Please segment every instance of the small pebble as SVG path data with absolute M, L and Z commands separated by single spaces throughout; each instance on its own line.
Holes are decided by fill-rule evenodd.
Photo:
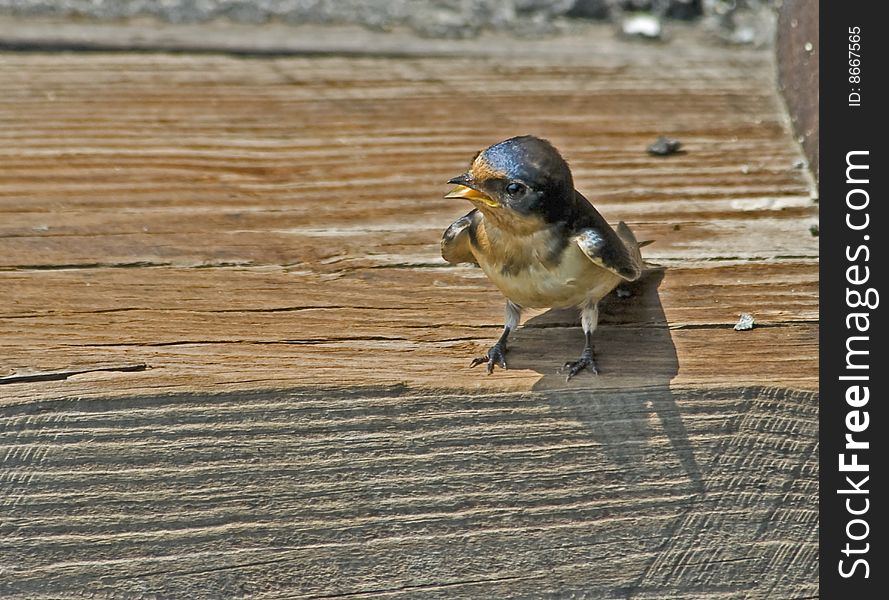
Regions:
M 731 41 L 737 44 L 752 44 L 756 39 L 756 30 L 752 27 L 747 26 L 745 27 L 737 27 L 730 36 L 730 41 Z
M 636 36 L 648 39 L 660 39 L 662 31 L 660 20 L 656 17 L 648 14 L 637 14 L 624 19 L 621 25 L 622 34 L 629 36 Z
M 632 294 L 628 289 L 622 287 L 618 287 L 616 291 L 616 294 L 618 298 L 627 298 L 633 295 Z
M 681 146 L 681 142 L 661 135 L 656 141 L 647 148 L 649 154 L 660 156 L 665 156 L 674 154 L 680 150 Z
M 753 329 L 754 325 L 754 320 L 753 315 L 746 313 L 740 315 L 740 318 L 738 322 L 734 327 L 734 330 L 739 331 L 743 331 Z

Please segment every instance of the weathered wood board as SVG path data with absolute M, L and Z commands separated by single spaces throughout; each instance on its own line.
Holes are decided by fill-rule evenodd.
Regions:
M 818 215 L 774 82 L 770 52 L 705 45 L 688 30 L 666 45 L 634 44 L 599 34 L 539 57 L 517 46 L 464 56 L 238 57 L 209 54 L 117 53 L 0 53 L 0 503 L 0 597 L 370 597 L 805 598 L 817 594 L 817 239 L 808 232 Z M 447 266 L 438 255 L 439 233 L 468 207 L 441 198 L 445 184 L 482 146 L 521 132 L 546 136 L 565 152 L 580 188 L 611 221 L 625 220 L 646 240 L 646 259 L 662 268 L 605 305 L 596 345 L 603 373 L 566 382 L 557 369 L 583 346 L 575 314 L 531 314 L 512 342 L 509 370 L 488 376 L 467 366 L 500 332 L 503 299 L 476 268 Z M 648 156 L 644 147 L 662 133 L 682 139 L 686 153 L 666 158 Z M 754 313 L 758 327 L 746 333 L 731 330 L 741 312 Z
M 314 388 L 289 392 L 154 396 L 42 403 L 4 411 L 8 446 L 3 474 L 4 514 L 0 551 L 4 559 L 1 593 L 6 597 L 112 596 L 213 598 L 226 597 L 393 597 L 786 598 L 815 597 L 817 574 L 816 406 L 812 394 L 751 388 L 744 391 L 671 390 L 667 384 L 623 390 L 469 395 L 413 395 L 400 388 L 335 393 Z

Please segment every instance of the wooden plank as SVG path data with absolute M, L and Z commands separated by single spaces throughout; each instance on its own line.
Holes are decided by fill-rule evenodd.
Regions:
M 0 310 L 0 323 L 7 325 L 9 335 L 28 333 L 17 327 L 15 319 L 27 319 L 30 328 L 44 319 L 95 319 L 114 313 L 148 313 L 147 326 L 166 328 L 159 315 L 172 319 L 230 316 L 235 327 L 239 319 L 263 318 L 262 314 L 278 315 L 285 330 L 305 319 L 327 319 L 336 323 L 351 316 L 355 328 L 396 328 L 402 321 L 407 328 L 451 326 L 500 327 L 503 298 L 478 269 L 471 267 L 392 267 L 360 268 L 331 273 L 315 273 L 278 267 L 185 268 L 93 268 L 0 272 L 0 281 L 9 301 Z M 814 261 L 716 261 L 649 271 L 640 282 L 621 286 L 632 296 L 625 298 L 608 297 L 603 303 L 602 323 L 652 323 L 674 327 L 734 324 L 738 311 L 755 312 L 763 324 L 810 322 L 817 319 L 818 264 Z M 103 321 L 72 334 L 114 336 L 106 330 L 112 321 Z M 385 320 L 385 312 L 397 312 L 398 323 Z M 47 306 L 46 297 L 60 300 Z M 330 332 L 348 338 L 348 332 Z M 553 311 L 560 316 L 569 311 Z M 134 335 L 120 330 L 119 335 Z
M 674 332 L 656 328 L 604 326 L 596 344 L 602 372 L 600 377 L 585 376 L 566 383 L 560 368 L 565 361 L 576 359 L 584 342 L 580 330 L 526 329 L 516 334 L 509 370 L 487 377 L 481 369 L 468 370 L 468 361 L 496 339 L 497 331 L 489 328 L 483 335 L 476 331 L 458 330 L 447 341 L 412 341 L 399 337 L 373 336 L 344 340 L 299 340 L 279 342 L 230 340 L 178 340 L 145 345 L 114 342 L 107 344 L 40 344 L 18 354 L 15 358 L 36 366 L 25 369 L 14 368 L 13 373 L 52 372 L 61 363 L 71 370 L 109 364 L 149 365 L 139 372 L 93 371 L 63 381 L 38 383 L 18 383 L 3 386 L 4 405 L 67 395 L 85 396 L 170 392 L 193 389 L 198 381 L 201 389 L 287 388 L 295 385 L 342 386 L 379 386 L 402 385 L 433 391 L 439 389 L 480 392 L 577 388 L 585 389 L 616 388 L 626 385 L 646 385 L 673 381 L 677 385 L 720 387 L 760 383 L 807 389 L 817 388 L 817 328 L 812 325 L 787 326 L 748 333 L 743 344 L 732 330 L 691 329 Z
M 806 4 L 797 0 L 790 0 L 781 4 L 778 12 L 776 39 L 776 53 L 779 87 L 787 103 L 791 119 L 815 178 L 819 178 L 819 67 L 819 7 Z
M 514 597 L 540 594 L 670 598 L 803 597 L 817 591 L 817 479 L 817 406 L 813 394 L 752 388 L 739 393 L 676 389 L 662 386 L 533 394 L 415 396 L 394 390 L 325 392 L 316 388 L 279 393 L 155 396 L 106 400 L 70 400 L 3 411 L 5 467 L 0 478 L 8 512 L 0 528 L 0 553 L 7 557 L 0 593 L 9 598 L 47 598 L 85 588 L 98 595 L 149 593 L 198 598 L 238 595 L 254 597 Z
M 773 85 L 775 68 L 767 51 L 704 46 L 698 36 L 679 36 L 664 47 L 581 35 L 555 44 L 415 46 L 412 56 L 235 57 L 210 54 L 0 54 L 0 403 L 0 556 L 0 597 L 35 599 L 90 593 L 98 597 L 477 597 L 802 598 L 817 594 L 817 241 L 807 229 L 818 218 L 808 177 Z M 582 346 L 575 314 L 533 312 L 514 336 L 509 370 L 488 376 L 466 365 L 500 333 L 503 299 L 476 268 L 446 266 L 437 254 L 439 233 L 467 208 L 442 199 L 444 185 L 482 145 L 526 131 L 550 138 L 569 158 L 579 186 L 613 222 L 622 218 L 653 243 L 644 253 L 657 268 L 626 297 L 607 298 L 596 342 L 603 374 L 566 381 L 556 370 Z M 644 147 L 661 133 L 681 138 L 687 153 L 667 158 L 648 157 Z M 731 330 L 741 311 L 755 314 L 759 327 L 746 333 Z
M 443 227 L 429 224 L 427 218 L 418 223 L 397 221 L 393 215 L 393 221 L 373 223 L 365 227 L 355 225 L 264 229 L 239 229 L 236 217 L 224 231 L 184 231 L 180 233 L 151 232 L 150 226 L 143 225 L 147 232 L 132 233 L 35 235 L 10 235 L 3 242 L 5 253 L 0 262 L 0 270 L 144 266 L 209 267 L 280 265 L 319 272 L 336 273 L 363 267 L 447 267 L 438 250 Z M 814 221 L 809 210 L 797 217 L 752 219 L 748 222 L 726 219 L 680 221 L 669 224 L 627 221 L 643 239 L 653 239 L 658 243 L 646 250 L 646 258 L 657 265 L 681 265 L 699 261 L 802 259 L 817 260 L 817 239 L 809 234 L 808 227 Z M 436 220 L 445 227 L 462 214 L 451 208 Z M 767 235 L 776 241 L 766 246 L 761 241 Z M 38 224 L 32 227 L 52 229 L 55 225 Z M 619 217 L 623 211 L 611 211 Z
M 460 170 L 479 145 L 526 130 L 552 138 L 570 159 L 580 186 L 611 220 L 625 219 L 654 244 L 646 249 L 648 260 L 668 266 L 663 300 L 647 295 L 647 323 L 658 305 L 672 327 L 726 327 L 742 312 L 754 312 L 766 324 L 810 323 L 814 319 L 817 242 L 806 230 L 816 217 L 805 174 L 792 166 L 799 156 L 771 85 L 772 66 L 763 53 L 715 54 L 690 44 L 674 46 L 682 68 L 664 69 L 659 56 L 633 44 L 581 59 L 566 55 L 557 62 L 525 55 L 508 62 L 492 58 L 285 58 L 245 60 L 220 56 L 151 55 L 148 64 L 127 55 L 8 55 L 0 69 L 8 94 L 0 102 L 0 115 L 13 118 L 0 151 L 7 168 L 0 177 L 0 263 L 5 289 L 4 318 L 31 314 L 20 334 L 21 320 L 3 321 L 9 352 L 5 372 L 49 372 L 119 362 L 154 365 L 146 372 L 110 374 L 130 393 L 142 378 L 169 374 L 174 388 L 204 385 L 206 372 L 188 383 L 183 370 L 167 368 L 183 358 L 175 353 L 164 358 L 158 348 L 217 343 L 214 382 L 225 381 L 260 348 L 302 339 L 299 348 L 271 348 L 275 383 L 331 380 L 318 340 L 345 346 L 332 354 L 337 362 L 353 348 L 369 366 L 393 351 L 384 381 L 461 388 L 483 385 L 534 386 L 541 375 L 492 377 L 432 375 L 442 358 L 455 367 L 494 335 L 500 312 L 498 296 L 475 271 L 445 268 L 437 249 L 440 231 L 466 208 L 440 198 L 445 178 Z M 642 152 L 652 136 L 680 131 L 688 153 L 665 160 Z M 20 393 L 57 394 L 56 384 L 83 394 L 110 375 L 97 371 L 46 386 L 18 387 Z M 812 388 L 816 369 L 769 374 L 768 382 L 785 382 Z M 768 333 L 795 348 L 797 329 L 776 327 Z M 402 365 L 407 353 L 427 361 L 427 370 Z M 290 311 L 264 314 L 266 297 Z M 711 374 L 697 373 L 691 381 L 722 378 L 717 364 Z M 337 382 L 354 382 L 367 375 L 360 368 Z M 438 288 L 436 307 L 428 307 L 429 285 Z M 719 279 L 741 270 L 746 274 L 731 283 Z M 305 312 L 314 302 L 330 308 Z M 60 302 L 45 303 L 49 289 Z
M 0 342 L 7 364 L 22 372 L 84 367 L 97 363 L 147 364 L 149 369 L 140 373 L 92 372 L 55 383 L 3 390 L 10 399 L 40 391 L 41 398 L 65 391 L 83 396 L 98 393 L 146 393 L 166 379 L 170 390 L 191 390 L 188 373 L 210 386 L 299 385 L 388 385 L 395 383 L 438 389 L 508 390 L 563 386 L 556 369 L 582 347 L 576 312 L 569 311 L 532 312 L 514 339 L 509 372 L 490 377 L 467 367 L 468 360 L 492 342 L 501 327 L 503 301 L 474 267 L 412 269 L 388 268 L 352 270 L 347 276 L 287 272 L 281 269 L 139 269 L 139 283 L 132 284 L 132 269 L 84 269 L 0 274 L 11 301 L 0 319 Z M 817 353 L 815 345 L 817 313 L 817 263 L 779 262 L 766 265 L 746 262 L 666 269 L 663 282 L 656 271 L 639 285 L 628 287 L 630 298 L 611 297 L 605 302 L 597 341 L 605 385 L 616 385 L 622 379 L 660 383 L 677 375 L 677 383 L 723 384 L 730 375 L 746 381 L 813 389 L 817 386 Z M 747 333 L 731 330 L 741 312 L 754 312 L 761 328 Z M 46 294 L 66 299 L 49 308 L 45 305 Z M 573 385 L 592 386 L 593 378 L 579 378 Z M 720 348 L 719 361 L 706 347 Z

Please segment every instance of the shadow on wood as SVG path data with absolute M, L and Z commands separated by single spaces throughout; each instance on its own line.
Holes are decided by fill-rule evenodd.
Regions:
M 601 374 L 596 376 L 583 372 L 577 376 L 588 392 L 563 397 L 557 394 L 549 394 L 549 402 L 564 405 L 578 421 L 584 423 L 614 464 L 632 470 L 637 464 L 631 457 L 652 438 L 650 416 L 657 417 L 689 479 L 691 492 L 703 492 L 703 481 L 670 383 L 680 370 L 677 354 L 658 291 L 664 276 L 664 269 L 648 269 L 640 280 L 622 285 L 620 296 L 614 292 L 602 300 L 600 309 L 602 321 L 613 326 L 601 328 L 593 338 Z M 580 327 L 578 311 L 553 309 L 524 323 L 525 330 L 538 329 L 551 340 L 542 344 L 554 353 L 567 352 L 566 359 L 579 353 L 583 341 L 565 340 L 566 325 L 573 323 Z M 535 359 L 521 352 L 521 327 L 511 348 L 510 367 L 535 370 Z M 563 373 L 541 372 L 542 377 L 533 389 L 540 391 L 557 389 L 564 380 Z M 620 361 L 617 357 L 628 356 L 645 356 L 645 361 Z M 645 381 L 644 385 L 626 387 L 626 382 Z

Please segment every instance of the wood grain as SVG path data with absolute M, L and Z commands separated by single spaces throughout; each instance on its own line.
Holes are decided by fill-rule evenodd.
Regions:
M 94 596 L 245 597 L 528 597 L 784 598 L 813 596 L 817 591 L 816 481 L 817 407 L 813 394 L 754 388 L 730 392 L 675 389 L 663 386 L 532 394 L 415 395 L 394 389 L 326 393 L 318 389 L 214 395 L 169 395 L 91 400 L 64 400 L 6 409 L 2 420 L 8 443 L 2 477 L 6 515 L 0 528 L 0 553 L 6 557 L 0 593 L 10 598 L 47 598 L 89 591 Z
M 472 41 L 432 57 L 423 42 L 394 56 L 238 57 L 204 53 L 0 53 L 0 457 L 0 597 L 370 598 L 803 598 L 817 595 L 817 505 L 818 247 L 808 228 L 817 218 L 809 175 L 795 166 L 801 158 L 774 87 L 774 66 L 768 51 L 710 46 L 689 32 L 662 47 L 611 39 L 598 34 L 534 52 L 516 42 L 488 51 Z M 531 312 L 512 340 L 509 369 L 488 376 L 467 366 L 500 333 L 503 299 L 476 268 L 446 266 L 437 252 L 440 232 L 469 208 L 441 198 L 448 178 L 462 171 L 476 150 L 501 138 L 529 132 L 551 139 L 569 158 L 578 186 L 611 221 L 626 220 L 638 232 L 651 268 L 644 280 L 605 300 L 596 343 L 602 374 L 565 382 L 558 369 L 583 347 L 575 313 Z M 644 147 L 662 133 L 681 139 L 686 153 L 668 158 L 648 156 Z M 741 312 L 757 317 L 754 331 L 732 331 Z
M 39 386 L 12 385 L 3 390 L 7 401 L 72 393 L 83 396 L 161 387 L 166 390 L 229 389 L 233 386 L 378 385 L 402 384 L 439 390 L 514 391 L 566 386 L 557 369 L 583 347 L 576 312 L 552 311 L 530 316 L 513 339 L 509 370 L 489 377 L 468 368 L 469 357 L 482 352 L 502 327 L 502 300 L 475 268 L 430 268 L 370 268 L 349 270 L 349 276 L 289 272 L 280 268 L 183 269 L 166 268 L 48 270 L 0 274 L 14 294 L 10 308 L 0 318 L 0 344 L 10 367 L 41 371 L 112 363 L 147 364 L 149 369 L 136 373 L 94 372 Z M 815 264 L 783 261 L 766 266 L 744 262 L 709 268 L 672 268 L 650 274 L 624 298 L 611 297 L 604 303 L 597 343 L 603 376 L 576 378 L 570 387 L 618 386 L 627 381 L 663 383 L 676 376 L 676 383 L 729 384 L 770 384 L 813 390 L 817 385 L 817 268 Z M 731 330 L 740 313 L 752 311 L 758 316 L 759 328 L 741 333 Z M 64 306 L 45 307 L 45 296 L 69 297 Z

